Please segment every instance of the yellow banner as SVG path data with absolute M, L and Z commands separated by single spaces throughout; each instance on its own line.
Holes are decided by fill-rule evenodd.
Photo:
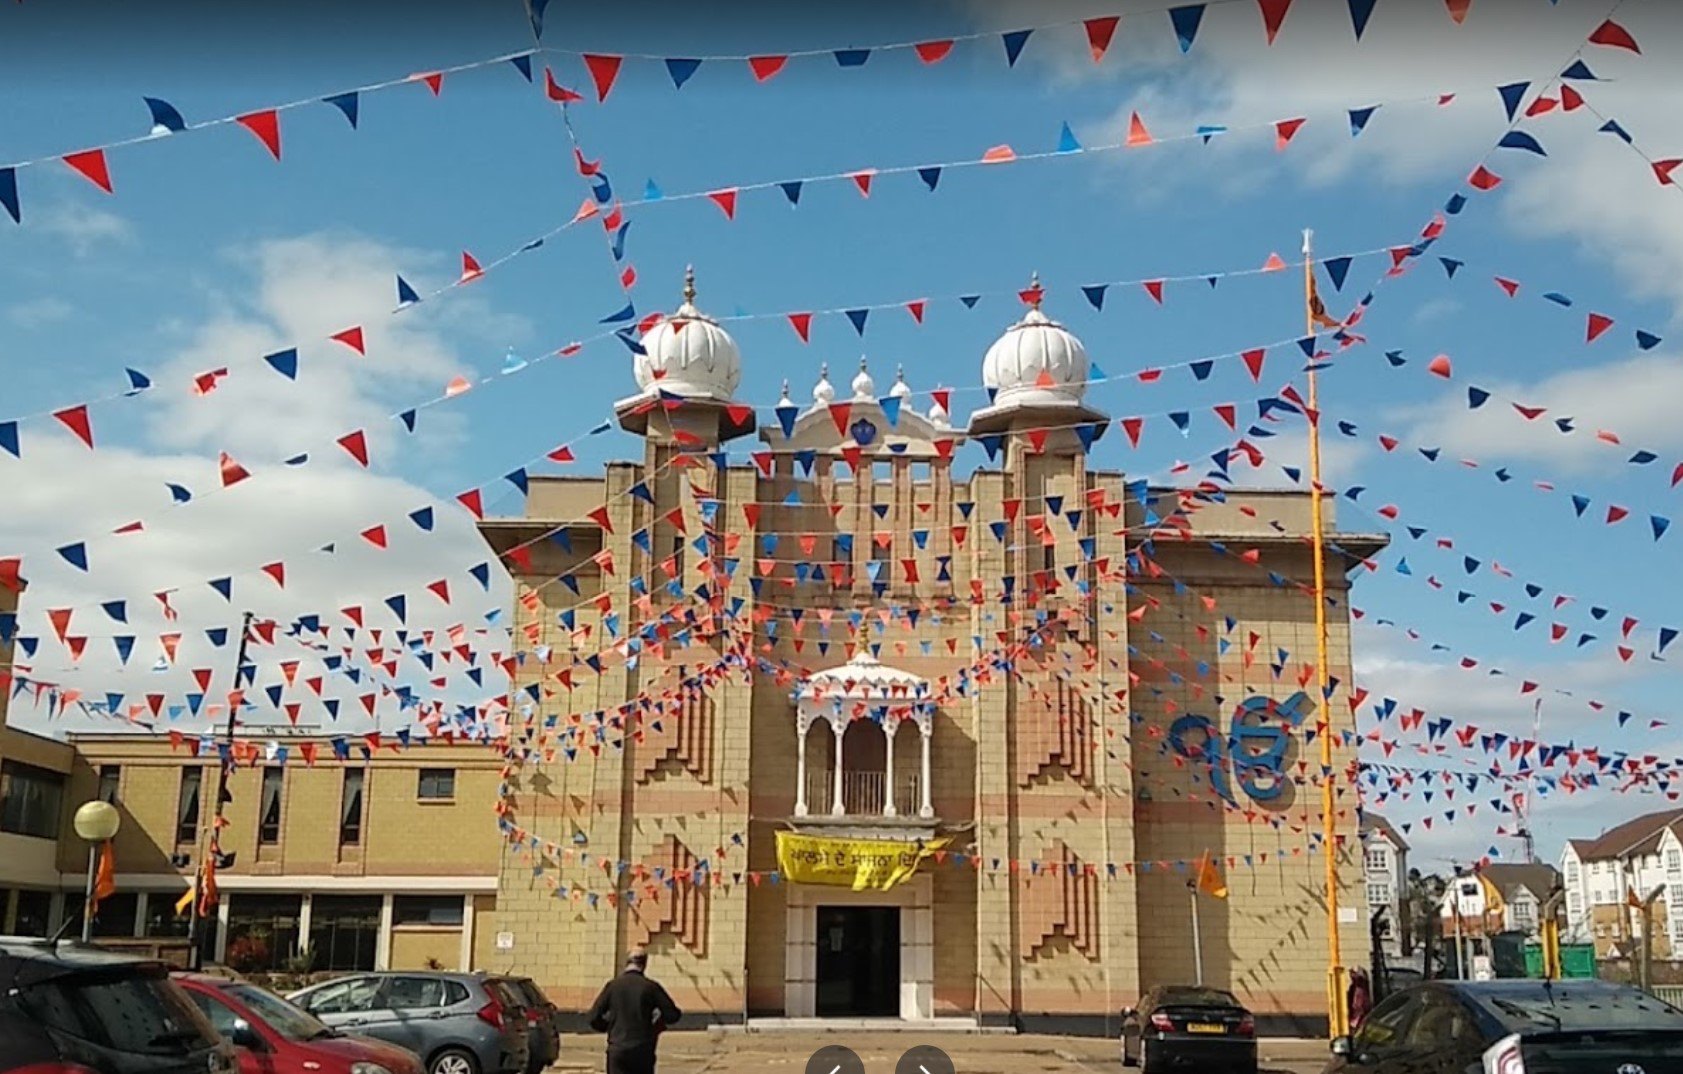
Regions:
M 779 869 L 784 882 L 850 887 L 854 891 L 890 889 L 911 877 L 922 860 L 943 849 L 949 840 L 939 839 L 916 843 L 879 840 L 844 839 L 802 835 L 780 830 L 776 834 Z

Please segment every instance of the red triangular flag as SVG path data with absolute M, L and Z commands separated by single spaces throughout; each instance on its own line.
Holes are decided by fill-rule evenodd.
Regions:
M 756 81 L 763 83 L 773 77 L 782 70 L 789 58 L 785 55 L 752 56 L 748 61 Z
M 1452 368 L 1451 361 L 1447 355 L 1440 354 L 1433 358 L 1427 366 L 1428 372 L 1448 380 L 1452 374 Z
M 1221 420 L 1232 430 L 1236 431 L 1236 407 L 1232 404 L 1218 404 L 1211 408 Z
M 1007 144 L 1001 144 L 992 147 L 985 151 L 981 159 L 982 163 L 997 163 L 1010 162 L 1016 160 L 1016 155 L 1012 147 Z
M 1100 62 L 1108 49 L 1120 20 L 1119 15 L 1087 19 L 1084 23 L 1091 54 L 1095 63 Z
M 1515 296 L 1520 286 L 1518 281 L 1508 279 L 1500 277 L 1494 277 L 1495 282 L 1511 297 Z
M 388 547 L 387 533 L 384 525 L 376 525 L 361 532 L 361 536 L 371 544 L 378 548 L 384 549 Z
M 736 187 L 707 193 L 707 197 L 715 202 L 725 214 L 728 219 L 734 220 L 737 192 Z
M 621 67 L 622 57 L 614 55 L 584 54 L 582 58 L 588 69 L 597 90 L 599 103 L 605 99 L 611 90 Z
M 950 53 L 954 45 L 953 40 L 938 40 L 919 43 L 914 46 L 917 55 L 921 62 L 927 65 L 938 63 Z
M 464 283 L 483 275 L 483 270 L 475 258 L 468 252 L 464 250 L 461 255 L 462 269 L 459 283 Z
M 75 434 L 87 447 L 92 448 L 93 444 L 90 422 L 86 404 L 80 404 L 69 408 L 53 412 L 53 417 Z
M 1289 142 L 1306 121 L 1305 117 L 1277 121 L 1274 125 L 1276 133 L 1276 151 L 1283 151 Z
M 336 442 L 365 468 L 369 465 L 365 435 L 363 430 L 357 430 L 339 438 Z
M 426 84 L 435 97 L 440 95 L 442 86 L 443 72 L 433 72 L 420 75 L 418 78 Z
M 1445 0 L 1445 5 L 1452 20 L 1458 25 L 1463 24 L 1471 7 L 1472 0 Z
M 1587 324 L 1586 342 L 1592 342 L 1614 324 L 1613 318 L 1593 312 L 1588 315 Z
M 480 490 L 472 489 L 458 495 L 456 499 L 477 519 L 482 520 L 484 516 Z
M 1130 147 L 1142 146 L 1152 144 L 1153 140 L 1138 112 L 1136 111 L 1131 114 L 1128 133 L 1125 144 Z
M 262 566 L 260 569 L 263 573 L 267 574 L 276 582 L 279 587 L 284 588 L 285 582 L 285 568 L 284 563 L 279 561 Z
M 812 316 L 810 312 L 786 314 L 789 322 L 804 344 L 809 342 L 810 327 Z
M 1673 182 L 1671 175 L 1683 162 L 1683 158 L 1672 158 L 1653 162 L 1652 169 L 1657 179 L 1662 185 Z
M 446 604 L 450 604 L 450 597 L 447 579 L 441 579 L 427 584 L 427 589 L 432 592 L 437 596 Z
M 1287 267 L 1286 263 L 1277 252 L 1272 252 L 1262 267 L 1262 272 L 1270 272 L 1283 270 Z
M 1601 24 L 1587 39 L 1591 43 L 1604 46 L 1622 48 L 1640 54 L 1641 50 L 1633 37 L 1619 24 L 1609 19 Z
M 281 158 L 280 133 L 278 123 L 278 111 L 273 108 L 236 117 L 236 122 L 243 126 L 256 136 L 266 147 L 277 161 Z
M 611 534 L 615 532 L 611 523 L 611 519 L 607 505 L 602 505 L 589 513 L 588 517 L 598 525 L 605 532 Z
M 1119 423 L 1126 434 L 1132 447 L 1137 448 L 1143 427 L 1144 417 L 1129 417 L 1120 419 Z
M 227 452 L 220 452 L 219 457 L 219 469 L 223 487 L 230 486 L 249 477 L 249 471 L 236 461 Z
M 1502 181 L 1501 177 L 1481 164 L 1475 170 L 1468 179 L 1468 184 L 1481 191 L 1488 191 L 1495 188 Z
M 1163 280 L 1160 279 L 1144 281 L 1143 286 L 1148 293 L 1158 305 L 1163 305 Z
M 1292 0 L 1258 0 L 1268 45 L 1272 45 L 1291 5 Z
M 1569 112 L 1576 110 L 1584 105 L 1584 99 L 1579 91 L 1569 84 L 1563 84 L 1560 89 L 1560 98 L 1563 110 Z
M 558 463 L 567 463 L 575 460 L 575 456 L 571 448 L 567 445 L 563 445 L 547 454 L 547 458 Z
M 94 149 L 67 155 L 62 158 L 66 164 L 99 187 L 107 193 L 114 193 L 105 156 L 103 149 Z
M 330 338 L 335 341 L 340 342 L 350 347 L 361 355 L 366 355 L 363 331 L 362 326 L 356 326 L 334 334 Z
M 863 197 L 868 197 L 870 193 L 871 182 L 875 173 L 875 169 L 865 169 L 850 174 L 851 177 Z
M 923 324 L 926 300 L 920 299 L 905 303 L 905 307 L 918 324 Z
M 1259 383 L 1264 364 L 1265 354 L 1264 349 L 1253 349 L 1242 353 L 1241 358 L 1254 380 Z
M 546 86 L 546 94 L 549 100 L 564 104 L 585 99 L 580 94 L 560 84 L 556 81 L 550 68 L 546 66 L 545 70 Z
M 848 435 L 848 423 L 851 413 L 851 402 L 834 402 L 829 405 L 829 411 L 839 433 L 844 436 Z

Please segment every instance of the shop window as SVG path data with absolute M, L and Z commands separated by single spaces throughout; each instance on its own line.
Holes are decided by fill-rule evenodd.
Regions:
M 168 891 L 153 891 L 149 895 L 142 935 L 151 938 L 186 937 L 189 931 L 190 913 L 176 914 L 175 905 L 187 889 Z
M 464 903 L 461 895 L 397 895 L 393 901 L 393 922 L 394 926 L 409 925 L 432 926 L 462 926 L 464 919 Z
M 418 774 L 418 798 L 422 800 L 454 800 L 456 771 L 452 768 L 421 768 Z
M 64 777 L 61 773 L 9 760 L 0 763 L 0 831 L 20 835 L 49 839 L 57 839 L 63 793 Z
M 230 968 L 242 973 L 278 971 L 287 967 L 287 963 L 295 957 L 298 948 L 301 895 L 250 894 L 240 893 L 230 896 L 225 962 Z
M 380 897 L 315 895 L 312 900 L 310 939 L 311 969 L 317 971 L 351 972 L 374 970 L 382 901 Z
M 95 913 L 92 932 L 96 938 L 134 937 L 139 897 L 133 892 L 119 892 L 106 897 L 100 901 Z
M 49 934 L 49 922 L 51 911 L 51 893 L 41 890 L 24 890 L 15 892 L 15 918 L 12 932 L 18 936 L 44 937 Z

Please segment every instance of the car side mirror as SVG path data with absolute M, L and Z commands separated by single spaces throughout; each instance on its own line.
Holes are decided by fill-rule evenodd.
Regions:
M 245 1019 L 236 1019 L 233 1024 L 230 1039 L 235 1046 L 257 1051 L 267 1050 L 264 1042 L 251 1025 Z
M 1347 1058 L 1354 1053 L 1352 1037 L 1346 1036 L 1340 1036 L 1333 1039 L 1330 1043 L 1331 1053 L 1335 1056 Z

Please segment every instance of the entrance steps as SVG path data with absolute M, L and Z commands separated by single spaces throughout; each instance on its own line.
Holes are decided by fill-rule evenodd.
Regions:
M 725 1032 L 769 1033 L 893 1033 L 999 1035 L 1015 1035 L 1016 1029 L 1010 1026 L 982 1026 L 975 1019 L 958 1017 L 919 1019 L 860 1017 L 789 1018 L 750 1018 L 744 1026 L 726 1027 Z

